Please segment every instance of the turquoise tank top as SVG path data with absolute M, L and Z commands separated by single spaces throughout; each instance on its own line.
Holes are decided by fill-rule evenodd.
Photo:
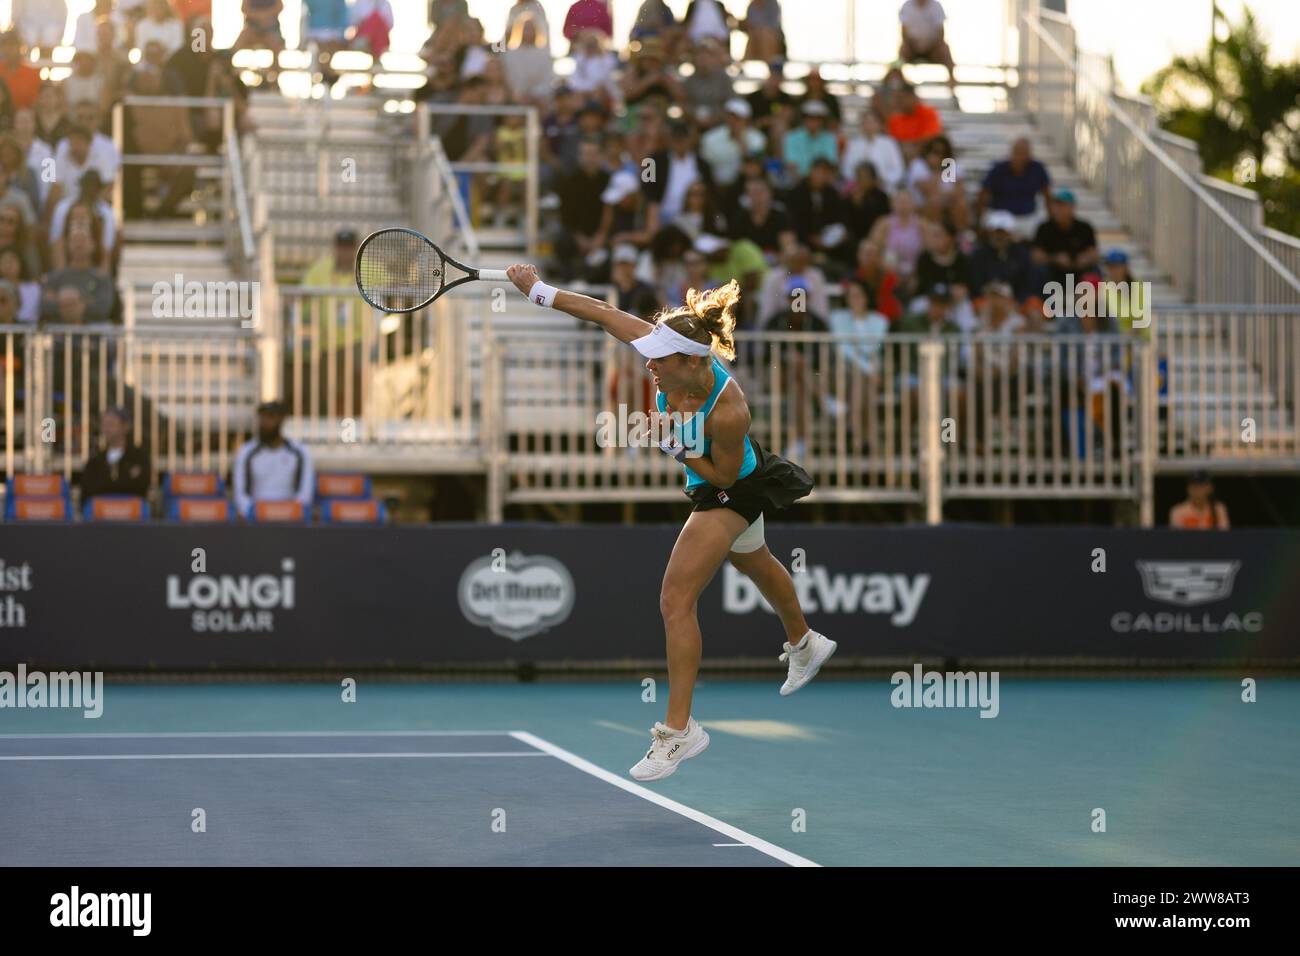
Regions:
M 708 455 L 712 440 L 703 436 L 704 423 L 731 376 L 721 361 L 714 355 L 712 362 L 712 368 L 715 378 L 715 385 L 700 410 L 684 422 L 679 438 L 689 449 L 702 448 L 702 453 Z M 757 466 L 757 458 L 750 439 L 747 434 L 744 438 L 744 454 L 737 480 L 744 478 L 753 472 Z M 706 480 L 691 469 L 688 464 L 684 464 L 687 480 L 686 489 L 709 484 Z M 658 410 L 662 413 L 667 411 L 666 395 L 659 391 L 656 396 Z

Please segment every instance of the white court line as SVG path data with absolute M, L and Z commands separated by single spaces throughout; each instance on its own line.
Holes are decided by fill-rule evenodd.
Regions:
M 816 863 L 703 813 L 612 773 L 556 745 L 525 731 L 512 731 L 510 736 L 529 744 L 603 781 L 706 826 L 730 838 L 792 866 L 817 867 Z
M 252 730 L 248 731 L 178 731 L 161 734 L 0 734 L 0 740 L 85 740 L 89 739 L 136 740 L 150 740 L 163 737 L 506 737 L 511 735 L 509 730 L 291 730 L 287 731 L 269 730 Z
M 220 754 L 96 754 L 74 755 L 10 755 L 0 756 L 0 761 L 58 761 L 89 760 L 197 760 L 220 759 L 285 759 L 390 758 L 533 757 L 548 756 L 544 752 L 435 752 L 317 753 L 242 753 Z

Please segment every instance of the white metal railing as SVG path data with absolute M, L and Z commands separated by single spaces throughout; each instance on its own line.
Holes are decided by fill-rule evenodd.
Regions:
M 181 470 L 227 470 L 239 444 L 250 434 L 256 396 L 245 384 L 256 380 L 258 356 L 253 333 L 240 330 L 135 329 L 112 325 L 44 326 L 0 326 L 0 356 L 4 361 L 1 416 L 5 472 L 61 473 L 70 480 L 94 449 L 100 412 L 111 406 L 125 406 L 132 414 L 135 441 L 149 448 L 155 472 Z
M 1197 157 L 1171 156 L 1168 137 L 1159 131 L 1152 105 L 1141 98 L 1116 96 L 1109 59 L 1077 51 L 1074 29 L 1067 17 L 1037 9 L 1037 0 L 1020 0 L 1018 22 L 1023 63 L 1021 99 L 1041 129 L 1063 150 L 1070 165 L 1079 171 L 1091 189 L 1103 194 L 1133 239 L 1150 250 L 1154 263 L 1189 301 L 1205 303 L 1300 304 L 1300 280 L 1265 242 L 1255 196 L 1202 175 Z M 1040 74 L 1064 71 L 1072 80 L 1045 90 L 1037 87 Z

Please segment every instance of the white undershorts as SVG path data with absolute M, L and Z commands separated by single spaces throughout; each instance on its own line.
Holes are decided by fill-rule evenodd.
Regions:
M 758 518 L 747 527 L 734 541 L 730 550 L 735 553 L 750 553 L 758 550 L 764 546 L 764 518 L 761 513 Z

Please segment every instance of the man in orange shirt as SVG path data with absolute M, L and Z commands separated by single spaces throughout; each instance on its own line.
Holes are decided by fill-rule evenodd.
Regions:
M 887 128 L 889 135 L 898 142 L 909 161 L 919 155 L 923 144 L 943 132 L 942 122 L 937 111 L 921 101 L 913 86 L 904 86 L 895 95 L 893 107 L 888 119 Z
M 0 80 L 7 86 L 15 110 L 27 109 L 34 106 L 41 82 L 38 70 L 24 62 L 20 37 L 16 31 L 10 30 L 0 34 Z

